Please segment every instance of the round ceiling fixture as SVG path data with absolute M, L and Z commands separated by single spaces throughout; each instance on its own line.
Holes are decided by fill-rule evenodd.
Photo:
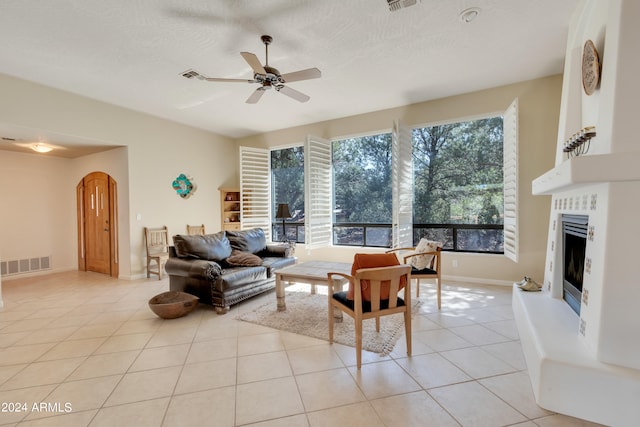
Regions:
M 30 145 L 31 149 L 39 153 L 47 153 L 53 150 L 53 147 L 47 144 L 40 142 Z
M 459 15 L 459 20 L 464 23 L 469 23 L 475 20 L 479 15 L 481 11 L 481 9 L 477 7 L 473 7 L 463 10 Z

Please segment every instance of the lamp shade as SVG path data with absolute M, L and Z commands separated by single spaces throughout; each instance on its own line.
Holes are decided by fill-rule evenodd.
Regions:
M 278 204 L 278 206 L 275 218 L 278 219 L 284 219 L 291 218 L 291 213 L 290 215 L 289 207 L 287 203 L 282 203 L 284 204 Z

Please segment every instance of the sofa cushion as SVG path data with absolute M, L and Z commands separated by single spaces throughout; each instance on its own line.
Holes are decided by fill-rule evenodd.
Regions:
M 179 258 L 191 258 L 214 261 L 220 261 L 225 259 L 231 255 L 232 251 L 229 239 L 226 236 L 224 231 L 215 234 L 199 235 L 175 235 L 173 238 L 176 254 Z
M 264 232 L 261 228 L 254 228 L 254 229 L 238 231 L 227 231 L 226 234 L 230 242 L 232 248 L 239 251 L 255 254 L 267 248 L 266 238 Z
M 256 266 L 252 267 L 238 267 L 225 269 L 223 274 L 216 279 L 214 283 L 214 289 L 220 292 L 225 292 L 242 287 L 248 286 L 267 279 L 266 268 L 261 266 Z
M 232 253 L 225 261 L 228 265 L 240 267 L 241 266 L 258 266 L 262 265 L 262 259 L 258 256 L 254 254 L 240 251 L 236 250 L 232 250 Z

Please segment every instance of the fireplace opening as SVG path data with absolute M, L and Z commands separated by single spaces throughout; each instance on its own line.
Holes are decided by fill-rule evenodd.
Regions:
M 563 298 L 574 311 L 579 315 L 581 304 L 585 258 L 587 236 L 588 224 L 588 216 L 580 215 L 562 215 L 563 242 Z

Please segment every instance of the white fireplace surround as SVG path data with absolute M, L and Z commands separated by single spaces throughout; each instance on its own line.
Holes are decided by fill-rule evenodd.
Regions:
M 637 53 L 637 44 L 640 39 L 640 0 L 587 0 L 581 4 L 572 21 L 567 46 L 555 167 L 532 182 L 532 194 L 552 196 L 543 287 L 542 292 L 524 292 L 514 287 L 513 307 L 537 404 L 547 409 L 611 426 L 640 426 L 640 263 L 637 255 L 640 241 L 637 213 L 640 208 L 640 135 L 638 131 L 640 90 L 640 57 Z M 580 316 L 576 314 L 562 298 L 563 262 L 562 214 L 585 215 L 589 218 Z M 603 64 L 600 88 L 590 97 L 583 91 L 581 77 L 582 48 L 587 39 L 594 42 Z M 591 142 L 589 152 L 582 156 L 569 158 L 562 151 L 564 141 L 586 126 L 595 126 L 597 135 Z

